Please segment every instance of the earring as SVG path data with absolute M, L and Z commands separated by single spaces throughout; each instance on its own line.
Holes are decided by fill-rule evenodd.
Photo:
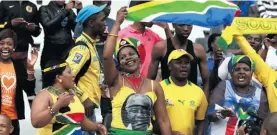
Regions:
M 62 80 L 59 80 L 60 83 L 62 83 Z
M 12 50 L 15 51 L 15 49 Z

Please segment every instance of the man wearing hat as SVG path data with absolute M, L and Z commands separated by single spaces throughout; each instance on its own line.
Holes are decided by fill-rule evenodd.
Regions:
M 99 106 L 101 95 L 101 91 L 99 85 L 103 83 L 103 75 L 100 70 L 102 66 L 100 59 L 95 47 L 96 43 L 96 39 L 97 35 L 101 34 L 104 32 L 106 24 L 106 18 L 105 14 L 102 10 L 107 6 L 105 5 L 99 7 L 97 6 L 91 5 L 83 8 L 78 14 L 76 18 L 76 23 L 83 23 L 83 29 L 82 33 L 76 40 L 75 46 L 70 50 L 69 55 L 66 61 L 71 68 L 73 76 L 75 77 L 75 81 L 78 87 L 86 93 L 90 97 L 88 98 L 84 97 L 80 97 L 80 99 L 83 103 L 86 109 L 86 113 L 87 117 L 91 118 L 91 120 L 95 122 L 96 120 L 94 113 L 94 108 L 98 108 Z M 94 135 L 94 133 L 83 132 L 83 135 Z M 91 103 L 92 100 L 93 106 Z
M 160 83 L 164 91 L 166 102 L 166 106 L 169 118 L 171 123 L 172 131 L 177 132 L 184 134 L 193 134 L 194 132 L 195 120 L 197 120 L 198 134 L 203 134 L 204 123 L 205 115 L 208 104 L 207 100 L 204 93 L 202 89 L 194 84 L 188 80 L 188 76 L 190 71 L 190 63 L 193 59 L 193 56 L 182 49 L 178 49 L 171 52 L 168 58 L 168 67 L 170 71 L 170 77 L 164 80 Z

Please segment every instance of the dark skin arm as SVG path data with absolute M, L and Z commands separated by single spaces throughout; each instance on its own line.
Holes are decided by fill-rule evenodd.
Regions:
M 165 105 L 165 100 L 164 93 L 159 83 L 158 82 L 154 82 L 154 86 L 155 92 L 157 96 L 157 100 L 155 104 L 154 103 L 154 107 L 155 115 L 159 123 L 159 127 L 162 135 L 171 135 L 172 132 L 170 122 Z
M 203 46 L 199 44 L 194 45 L 195 47 L 195 52 L 200 61 L 200 70 L 203 83 L 203 89 L 206 96 L 207 97 L 209 97 L 209 71 L 207 65 L 207 60 L 205 50 Z
M 265 43 L 264 50 L 263 48 L 260 54 L 261 58 L 265 61 L 266 61 L 267 53 L 268 53 L 268 49 L 270 45 L 270 40 L 269 42 L 270 39 L 269 38 L 265 38 L 264 41 L 265 41 L 264 45 Z
M 250 6 L 249 10 L 250 10 L 249 14 L 250 13 L 249 15 L 252 17 L 259 17 L 259 13 L 256 5 L 254 6 L 255 5 L 251 6 Z
M 218 84 L 221 80 L 218 76 L 218 70 L 221 60 L 222 62 L 223 56 L 223 52 L 219 50 L 217 52 L 216 50 L 215 57 L 214 63 L 215 61 L 214 67 L 211 73 L 210 72 L 209 83 L 209 89 L 211 95 L 212 91 Z
M 159 66 L 159 64 L 162 58 L 165 56 L 166 52 L 166 43 L 165 41 L 161 41 L 157 43 L 154 47 L 152 51 L 152 57 L 148 73 L 148 78 L 152 80 L 155 80 L 156 78 Z
M 127 15 L 127 11 L 126 8 L 128 7 L 123 7 L 118 11 L 116 21 L 112 28 L 112 29 L 106 41 L 103 52 L 103 58 L 104 70 L 105 80 L 108 86 L 110 87 L 114 86 L 116 78 L 118 78 L 118 72 L 115 64 L 113 58 L 114 49 L 116 44 L 117 38 L 116 36 L 110 36 L 113 35 L 117 35 L 120 28 L 120 26 L 124 20 L 124 19 Z
M 67 92 L 63 94 L 60 95 L 57 102 L 53 104 L 53 100 L 52 98 L 46 90 L 45 91 L 41 91 L 35 98 L 32 105 L 31 114 L 31 120 L 33 127 L 37 128 L 41 128 L 45 126 L 50 123 L 53 117 L 50 113 L 50 109 L 49 106 L 52 105 L 52 110 L 53 112 L 57 112 L 63 107 L 68 106 L 73 98 L 74 95 L 70 94 Z
M 82 128 L 82 130 L 89 131 L 98 131 L 102 134 L 100 135 L 107 135 L 107 131 L 104 125 L 100 124 L 93 123 L 93 122 L 86 117 L 85 117 L 81 123 L 80 124 Z
M 204 127 L 204 120 L 197 120 L 198 127 L 197 125 L 198 129 L 197 135 L 203 135 Z

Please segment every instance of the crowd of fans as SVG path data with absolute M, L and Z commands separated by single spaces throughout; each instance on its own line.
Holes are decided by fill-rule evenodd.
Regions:
M 211 30 L 202 44 L 188 40 L 194 25 L 186 24 L 173 24 L 174 32 L 170 30 L 169 23 L 136 22 L 124 28 L 120 27 L 128 13 L 126 6 L 119 9 L 115 20 L 108 17 L 111 10 L 111 0 L 94 0 L 92 4 L 84 7 L 80 1 L 70 1 L 66 4 L 64 0 L 52 1 L 48 4 L 37 9 L 36 5 L 29 1 L 1 1 L 0 6 L 0 78 L 1 76 L 0 133 L 7 135 L 20 135 L 19 120 L 25 119 L 23 89 L 29 96 L 36 96 L 31 102 L 31 121 L 34 128 L 38 128 L 37 135 L 49 135 L 54 134 L 65 135 L 69 134 L 80 135 L 108 134 L 113 135 L 150 135 L 154 134 L 171 135 L 213 135 L 217 134 L 236 135 L 254 134 L 272 135 L 277 133 L 277 93 L 277 34 L 259 35 L 255 34 L 234 36 L 233 48 L 226 51 L 221 50 L 216 41 L 220 38 L 222 30 L 217 32 Z M 243 1 L 232 1 L 241 8 L 241 17 L 252 17 L 273 18 L 277 17 L 277 3 L 273 0 Z M 44 31 L 44 46 L 41 57 L 42 81 L 43 88 L 39 93 L 35 93 L 35 87 L 34 66 L 38 57 L 38 51 L 35 46 L 32 36 L 36 37 L 41 34 L 42 27 Z M 164 29 L 166 39 L 162 39 L 159 35 L 150 29 L 153 25 L 157 25 Z M 101 107 L 102 123 L 96 123 L 95 109 Z M 31 59 L 27 58 L 29 44 L 32 44 Z M 130 6 L 146 2 L 144 1 L 135 1 Z M 77 8 L 77 15 L 72 11 Z

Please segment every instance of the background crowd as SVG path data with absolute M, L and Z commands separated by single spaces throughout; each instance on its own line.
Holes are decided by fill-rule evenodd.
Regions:
M 220 134 L 233 135 L 256 134 L 269 135 L 277 133 L 276 121 L 277 101 L 276 91 L 277 87 L 277 34 L 260 35 L 256 34 L 244 35 L 235 35 L 231 47 L 224 52 L 216 42 L 220 37 L 225 26 L 219 26 L 204 32 L 205 38 L 197 38 L 194 43 L 189 37 L 194 26 L 190 24 L 175 24 L 144 22 L 134 22 L 125 28 L 121 26 L 128 13 L 128 7 L 123 7 L 118 10 L 115 21 L 109 17 L 113 1 L 105 0 L 93 0 L 89 6 L 83 6 L 82 1 L 72 1 L 56 0 L 40 7 L 29 1 L 17 1 L 1 1 L 0 6 L 0 74 L 1 80 L 0 133 L 16 135 L 20 134 L 19 120 L 25 119 L 23 90 L 27 93 L 31 109 L 31 121 L 34 128 L 38 128 L 37 135 L 60 134 L 78 134 L 87 135 L 100 134 L 123 135 L 148 135 L 152 134 L 175 135 L 209 135 Z M 277 17 L 277 1 L 271 0 L 259 0 L 257 1 L 231 1 L 241 9 L 240 17 L 250 17 L 273 18 Z M 41 34 L 43 28 L 44 35 L 44 46 L 41 54 L 40 63 L 42 78 L 42 91 L 35 93 L 36 83 L 34 66 L 37 61 L 39 45 L 35 44 L 33 38 Z M 164 30 L 165 39 L 161 38 L 161 33 L 156 33 L 150 29 L 155 24 Z M 96 108 L 100 108 L 103 119 L 102 123 L 97 123 L 95 113 Z M 144 3 L 146 1 L 131 1 L 129 7 Z

